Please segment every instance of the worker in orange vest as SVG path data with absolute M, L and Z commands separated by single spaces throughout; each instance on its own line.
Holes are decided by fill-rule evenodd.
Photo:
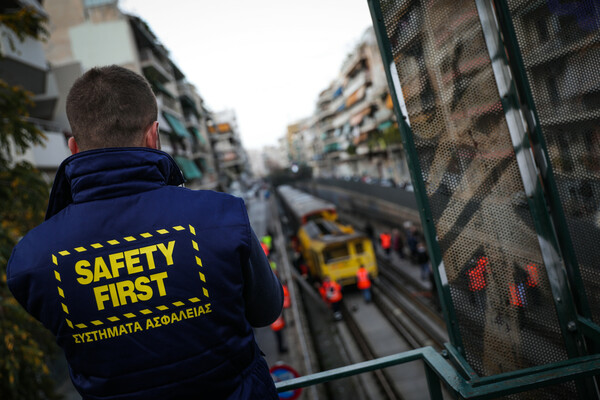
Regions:
M 389 257 L 391 246 L 391 234 L 387 232 L 382 232 L 380 235 L 380 243 L 382 248 L 387 256 Z
M 366 303 L 371 303 L 371 282 L 369 274 L 364 265 L 360 265 L 357 271 L 357 288 L 362 291 Z
M 291 302 L 288 288 L 286 284 L 282 284 L 283 293 L 284 297 L 283 306 L 285 308 L 289 308 L 291 304 Z
M 271 329 L 275 334 L 277 342 L 278 350 L 279 354 L 287 353 L 287 349 L 284 343 L 283 336 L 283 329 L 285 326 L 285 321 L 281 313 L 280 316 L 270 325 Z
M 333 280 L 326 276 L 323 280 L 323 283 L 319 290 L 324 300 L 330 305 L 333 312 L 333 316 L 335 320 L 342 320 L 341 308 L 342 294 L 342 290 L 341 286 L 337 281 Z
M 260 243 L 260 244 L 264 252 L 267 257 L 269 256 L 269 252 L 270 252 L 269 248 L 267 244 L 263 242 Z

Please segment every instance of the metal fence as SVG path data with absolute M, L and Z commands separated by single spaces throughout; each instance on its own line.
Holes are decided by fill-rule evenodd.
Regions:
M 600 151 L 600 2 L 591 0 L 368 0 L 415 190 L 415 194 L 451 341 L 441 355 L 429 347 L 278 383 L 280 392 L 418 359 L 424 360 L 431 398 L 441 398 L 440 381 L 462 398 L 599 398 L 595 377 L 600 371 Z

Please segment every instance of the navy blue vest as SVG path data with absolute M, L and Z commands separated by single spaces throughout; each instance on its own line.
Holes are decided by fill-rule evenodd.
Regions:
M 242 267 L 248 262 L 251 230 L 243 202 L 234 196 L 210 191 L 193 191 L 177 186 L 184 182 L 177 165 L 165 152 L 148 149 L 116 148 L 88 151 L 69 157 L 60 167 L 52 192 L 46 221 L 26 235 L 15 248 L 8 267 L 8 285 L 18 301 L 35 317 L 54 333 L 68 360 L 74 385 L 86 399 L 136 399 L 201 398 L 214 399 L 277 398 L 267 366 L 257 349 L 251 327 L 244 316 Z

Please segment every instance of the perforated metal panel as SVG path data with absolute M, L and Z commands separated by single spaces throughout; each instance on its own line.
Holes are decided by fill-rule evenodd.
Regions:
M 486 45 L 475 0 L 403 1 L 380 1 L 388 45 L 394 60 L 390 73 L 398 77 L 396 90 L 401 96 L 398 101 L 405 110 L 416 152 L 416 156 L 437 236 L 466 358 L 478 374 L 487 376 L 566 359 L 566 352 L 538 239 L 528 204 L 508 125 Z M 575 390 L 573 385 L 567 384 L 552 392 L 560 399 Z
M 591 0 L 566 2 L 554 0 L 539 1 L 509 0 L 508 4 L 517 36 L 518 43 L 543 134 L 570 237 L 584 284 L 586 296 L 594 323 L 600 323 L 600 204 L 600 2 Z

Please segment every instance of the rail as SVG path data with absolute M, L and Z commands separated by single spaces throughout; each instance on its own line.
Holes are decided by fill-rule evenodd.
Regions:
M 342 306 L 342 312 L 347 326 L 352 333 L 352 335 L 356 341 L 361 353 L 368 358 L 372 358 L 375 354 L 357 323 L 351 315 L 351 314 L 344 303 Z M 381 389 L 386 396 L 387 399 L 401 399 L 401 396 L 395 391 L 390 377 L 382 370 L 379 369 L 374 371 L 374 376 Z
M 451 391 L 465 399 L 489 399 L 508 395 L 589 376 L 597 375 L 600 371 L 600 355 L 594 355 L 579 357 L 555 363 L 533 367 L 487 377 L 479 377 L 468 365 L 451 344 L 446 344 L 446 350 L 438 352 L 430 346 L 358 363 L 276 383 L 277 392 L 282 392 L 326 382 L 409 362 L 420 360 L 424 361 L 430 397 L 432 399 L 443 399 L 441 387 L 442 383 Z M 457 367 L 453 366 L 450 362 L 456 363 Z

